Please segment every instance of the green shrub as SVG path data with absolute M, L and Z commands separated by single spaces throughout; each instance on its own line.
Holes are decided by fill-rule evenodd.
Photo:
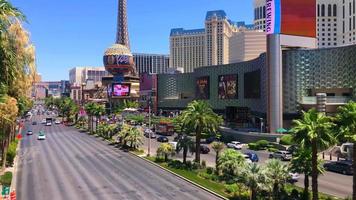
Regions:
M 271 147 L 273 148 L 268 148 L 268 152 L 272 152 L 273 153 L 277 151 L 278 151 L 278 149 Z
M 11 142 L 8 148 L 6 156 L 7 166 L 12 166 L 14 161 L 15 155 L 16 157 L 16 152 L 18 141 L 16 140 L 12 142 Z
M 233 194 L 237 193 L 238 189 L 237 185 L 235 184 L 226 184 L 225 187 L 225 191 L 229 194 Z
M 213 174 L 214 170 L 214 168 L 212 167 L 208 167 L 207 166 L 206 171 L 208 174 Z
M 1 184 L 5 186 L 9 186 L 11 185 L 12 177 L 12 172 L 5 172 L 4 175 L 1 176 L 0 179 Z
M 258 149 L 267 149 L 269 144 L 270 143 L 266 140 L 260 140 L 256 142 Z
M 280 144 L 285 145 L 292 145 L 293 143 L 293 136 L 291 135 L 285 135 L 283 136 L 282 136 L 280 140 Z
M 255 143 L 249 143 L 248 146 L 249 149 L 252 150 L 258 150 L 258 145 Z
M 177 160 L 173 160 L 169 162 L 168 165 L 169 167 L 177 169 L 183 169 L 184 167 L 183 163 L 181 161 Z

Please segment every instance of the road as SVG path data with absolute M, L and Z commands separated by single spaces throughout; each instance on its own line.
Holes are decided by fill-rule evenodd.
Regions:
M 319 187 L 319 191 L 328 194 L 343 198 L 347 196 L 352 196 L 352 176 L 344 175 L 332 172 L 325 172 L 325 174 L 320 176 L 318 180 Z M 201 160 L 205 160 L 208 166 L 215 167 L 215 158 L 216 154 L 209 145 L 210 150 L 211 150 L 209 154 L 201 154 Z M 265 163 L 269 158 L 269 153 L 265 151 L 252 151 L 258 155 L 259 159 L 259 163 Z M 158 143 L 155 139 L 151 139 L 151 154 L 155 155 L 155 153 L 160 143 Z M 301 187 L 304 187 L 304 177 L 305 176 L 301 175 L 299 181 L 295 184 Z M 143 147 L 147 153 L 148 140 L 149 139 L 145 138 Z M 176 159 L 182 160 L 182 153 L 175 155 Z M 188 154 L 188 160 L 194 160 L 194 154 Z M 245 148 L 243 148 L 241 152 L 246 152 L 251 151 Z M 169 141 L 173 141 L 174 136 L 168 137 Z M 310 183 L 311 185 L 311 180 Z
M 60 125 L 55 125 L 47 127 L 40 124 L 36 126 L 30 126 L 34 133 L 32 136 L 24 136 L 21 142 L 21 149 L 19 153 L 19 162 L 16 183 L 17 198 L 20 200 L 52 200 L 71 199 L 76 200 L 83 199 L 88 200 L 93 199 L 113 200 L 111 199 L 130 200 L 161 200 L 165 199 L 176 200 L 212 200 L 218 198 L 205 191 L 200 189 L 141 159 L 116 149 L 100 139 L 77 131 L 73 128 Z M 46 132 L 46 140 L 42 141 L 37 141 L 36 135 L 40 129 Z

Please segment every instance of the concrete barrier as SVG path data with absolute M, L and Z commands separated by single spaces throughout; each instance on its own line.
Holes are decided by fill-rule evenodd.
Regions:
M 230 128 L 224 127 L 220 127 L 220 131 L 222 136 L 222 140 L 226 142 L 236 140 L 243 143 L 250 143 L 255 142 L 259 140 L 266 140 L 270 142 L 278 142 L 279 140 L 283 135 L 281 134 L 260 133 L 252 132 L 247 132 L 237 131 Z

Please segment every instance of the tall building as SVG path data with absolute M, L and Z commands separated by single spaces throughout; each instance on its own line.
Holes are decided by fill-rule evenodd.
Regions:
M 228 19 L 226 13 L 222 10 L 218 10 L 216 11 L 211 11 L 207 12 L 205 20 L 205 28 L 203 29 L 184 30 L 183 28 L 176 28 L 171 30 L 170 39 L 170 44 L 171 68 L 183 68 L 184 73 L 192 72 L 195 68 L 203 66 L 228 64 L 232 61 L 243 59 L 251 58 L 251 59 L 255 58 L 265 51 L 265 48 L 260 49 L 260 46 L 265 46 L 266 44 L 265 40 L 256 40 L 263 43 L 257 45 L 255 49 L 257 52 L 255 57 L 243 55 L 236 59 L 237 54 L 245 53 L 245 51 L 239 52 L 235 52 L 236 50 L 253 48 L 254 43 L 252 42 L 248 43 L 243 41 L 244 39 L 248 40 L 246 36 L 257 31 L 253 29 L 253 25 L 247 25 L 243 22 L 234 22 Z M 231 47 L 230 44 L 239 45 L 251 45 L 248 47 L 236 47 L 238 46 Z M 237 34 L 241 32 L 247 32 L 244 34 Z M 263 33 L 259 33 L 259 35 L 263 35 Z M 237 41 L 242 41 L 239 43 L 235 42 Z
M 317 23 L 316 21 L 317 30 L 318 46 L 319 48 L 330 47 L 342 46 L 347 45 L 356 44 L 355 34 L 356 32 L 356 4 L 355 0 L 317 0 Z M 265 21 L 266 15 L 265 7 L 266 1 L 264 0 L 254 0 L 254 21 L 255 29 L 261 30 L 265 30 L 266 25 Z
M 109 74 L 105 69 L 104 67 L 74 67 L 76 68 L 72 68 L 69 72 L 69 81 L 71 85 L 76 85 L 80 86 L 81 84 L 86 82 L 88 80 L 93 80 L 95 84 L 101 85 L 102 77 L 109 76 Z
M 135 66 L 138 73 L 141 74 L 145 73 L 152 74 L 162 74 L 167 73 L 169 66 L 169 64 L 170 60 L 169 55 L 157 54 L 134 53 L 133 52 Z

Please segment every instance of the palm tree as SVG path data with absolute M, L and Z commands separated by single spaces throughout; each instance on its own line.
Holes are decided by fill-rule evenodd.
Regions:
M 243 169 L 242 175 L 244 182 L 244 183 L 250 190 L 250 200 L 256 200 L 257 198 L 257 193 L 260 189 L 264 189 L 265 181 L 266 181 L 266 177 L 263 170 L 261 166 L 260 166 L 255 163 L 251 163 L 253 164 L 248 164 L 244 170 Z
M 266 170 L 265 174 L 267 178 L 267 183 L 268 181 L 271 185 L 273 193 L 274 198 L 272 199 L 279 199 L 279 195 L 281 188 L 283 188 L 284 185 L 288 179 L 289 175 L 289 173 L 288 166 L 284 164 L 279 160 L 275 159 L 270 159 L 272 160 L 268 160 L 266 164 Z
M 105 106 L 103 105 L 95 104 L 93 111 L 93 115 L 94 115 L 96 119 L 95 121 L 96 129 L 97 131 L 98 122 L 98 118 L 100 118 L 105 112 Z
M 186 164 L 186 161 L 187 153 L 190 152 L 193 154 L 194 150 L 195 150 L 194 145 L 194 143 L 192 139 L 186 135 L 181 136 L 183 137 L 179 137 L 179 139 L 177 143 L 176 152 L 178 153 L 183 150 L 183 163 Z
M 168 156 L 174 154 L 174 151 L 173 146 L 167 143 L 162 143 L 164 144 L 161 144 L 157 150 L 157 157 L 164 156 L 164 159 L 166 163 L 168 160 Z
M 296 120 L 293 121 L 295 125 L 291 131 L 293 135 L 293 138 L 296 143 L 300 144 L 302 148 L 307 148 L 311 146 L 312 154 L 312 172 L 311 174 L 312 178 L 312 182 L 313 200 L 318 200 L 318 151 L 326 149 L 332 145 L 336 142 L 335 137 L 331 132 L 331 130 L 334 125 L 329 117 L 322 113 L 318 113 L 315 109 L 312 109 L 307 112 L 303 112 L 302 119 Z
M 232 149 L 227 149 L 223 151 L 218 160 L 219 168 L 222 172 L 223 175 L 226 176 L 227 179 L 231 179 L 236 176 L 239 175 L 240 170 L 245 166 L 245 159 L 243 155 L 239 152 Z M 218 172 L 219 174 L 221 173 L 219 172 Z
M 211 107 L 207 102 L 203 101 L 192 101 L 183 112 L 182 115 L 183 126 L 185 127 L 189 127 L 195 131 L 196 141 L 196 156 L 195 161 L 199 163 L 200 163 L 200 150 L 201 134 L 205 131 L 211 133 L 215 133 L 223 121 L 222 117 L 213 112 L 212 108 Z
M 336 118 L 338 122 L 340 125 L 340 131 L 341 135 L 339 135 L 340 140 L 341 139 L 345 139 L 353 143 L 353 154 L 352 152 L 353 158 L 352 157 L 353 163 L 353 171 L 354 169 L 353 176 L 353 200 L 356 200 L 356 103 L 351 101 L 352 102 L 350 102 L 344 106 L 339 108 L 339 113 L 338 113 Z
M 93 118 L 95 111 L 95 107 L 96 107 L 95 103 L 90 102 L 86 104 L 85 105 L 84 107 L 86 112 L 88 116 L 88 124 L 91 134 L 93 131 Z
M 143 136 L 142 132 L 135 127 L 131 127 L 129 131 L 127 136 L 127 140 L 130 144 L 130 148 L 134 148 L 135 149 L 139 147 L 139 146 L 143 144 L 143 141 L 142 140 Z
M 131 129 L 131 126 L 127 124 L 124 124 L 121 129 L 119 133 L 118 134 L 119 139 L 120 137 L 120 140 L 121 146 L 122 144 L 125 148 L 128 140 L 127 139 L 127 138 Z
M 215 164 L 216 168 L 216 172 L 220 171 L 219 170 L 219 165 L 218 161 L 220 152 L 224 149 L 225 145 L 224 143 L 220 142 L 213 142 L 211 145 L 212 149 L 216 152 Z

